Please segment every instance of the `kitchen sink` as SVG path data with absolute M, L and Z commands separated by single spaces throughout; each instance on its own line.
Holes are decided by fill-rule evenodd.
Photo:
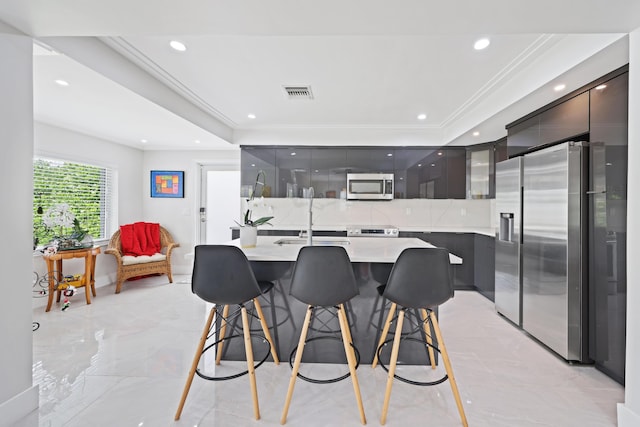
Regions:
M 342 246 L 350 244 L 350 241 L 346 239 L 334 239 L 323 237 L 325 238 L 317 238 L 313 237 L 313 245 L 340 245 Z M 281 245 L 306 245 L 308 239 L 304 238 L 283 238 L 274 242 L 274 244 Z

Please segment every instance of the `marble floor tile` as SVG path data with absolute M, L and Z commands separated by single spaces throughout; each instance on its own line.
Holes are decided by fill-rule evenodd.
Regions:
M 141 426 L 279 426 L 291 371 L 288 364 L 267 362 L 256 371 L 261 417 L 259 423 L 254 420 L 248 377 L 244 376 L 230 381 L 211 382 L 195 378 L 180 420 L 173 419 L 207 312 L 207 305 L 190 292 L 189 276 L 178 276 L 172 285 L 162 276 L 126 283 L 121 294 L 115 295 L 113 286 L 98 288 L 98 296 L 87 306 L 80 298 L 72 297 L 70 308 L 62 312 L 57 305 L 47 314 L 42 308 L 34 309 L 33 319 L 41 324 L 33 338 L 33 379 L 40 389 L 40 409 L 19 422 L 20 427 Z M 616 403 L 624 401 L 624 388 L 592 367 L 568 364 L 496 313 L 491 302 L 474 291 L 458 291 L 454 298 L 440 307 L 440 322 L 470 427 L 616 426 Z M 351 381 L 320 385 L 297 380 L 286 426 L 361 426 Z M 388 426 L 428 425 L 436 427 L 460 426 L 460 420 L 449 382 L 430 387 L 417 387 L 394 380 L 387 422 Z M 362 365 L 357 372 L 368 425 L 379 425 L 387 376 L 383 369 Z M 440 365 L 435 373 L 424 367 L 403 365 L 398 372 L 412 378 L 430 378 L 443 372 Z M 329 376 L 346 370 L 344 366 L 316 364 L 303 366 L 308 375 Z M 243 362 L 224 362 L 217 372 L 244 368 Z

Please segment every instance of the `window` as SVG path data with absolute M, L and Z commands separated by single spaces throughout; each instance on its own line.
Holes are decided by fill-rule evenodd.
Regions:
M 110 226 L 112 213 L 112 170 L 101 166 L 76 163 L 67 161 L 42 158 L 34 158 L 33 165 L 33 228 L 34 244 L 47 242 L 55 236 L 57 230 L 46 229 L 42 221 L 42 214 L 53 205 L 60 203 L 67 203 L 82 227 L 95 239 L 108 238 L 111 234 Z

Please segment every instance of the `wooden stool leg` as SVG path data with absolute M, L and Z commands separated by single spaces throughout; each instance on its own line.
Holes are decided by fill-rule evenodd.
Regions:
M 392 303 L 390 307 L 388 315 L 377 346 L 372 364 L 372 368 L 376 368 L 378 361 L 377 349 L 383 344 L 386 339 L 392 320 L 395 314 L 396 308 L 397 307 L 396 303 Z
M 465 414 L 464 410 L 452 369 L 446 348 L 444 344 L 438 322 L 434 312 L 432 310 L 429 314 L 433 327 L 445 367 L 451 387 L 456 402 L 463 426 L 468 427 L 468 423 Z
M 246 308 L 242 306 L 241 310 L 245 347 L 246 359 L 251 390 L 253 399 L 254 413 L 255 419 L 259 421 L 260 416 L 256 381 L 254 363 L 250 332 L 250 327 Z
M 54 279 L 50 273 L 49 277 L 48 290 L 48 298 L 47 305 L 45 311 L 49 312 L 51 308 L 54 296 L 55 290 Z
M 346 324 L 345 333 L 347 334 L 348 342 L 353 345 L 353 341 L 352 337 L 348 318 L 345 304 L 341 304 L 338 309 L 342 308 L 342 311 L 344 315 L 344 319 L 346 320 Z M 352 347 L 352 352 L 354 352 L 354 356 L 355 358 L 355 353 Z
M 395 373 L 402 331 L 404 316 L 404 310 L 400 310 L 397 321 L 392 350 L 390 363 L 388 372 L 388 376 L 380 424 L 385 425 L 387 415 L 391 392 Z
M 348 323 L 343 304 L 338 307 L 338 316 L 341 328 L 344 347 L 354 391 L 360 415 L 361 424 L 366 425 L 366 417 L 364 411 L 356 370 L 356 363 L 354 350 L 352 346 Z
M 217 307 L 213 307 L 211 310 L 207 320 L 196 351 L 187 379 L 177 411 L 174 420 L 179 420 L 196 371 L 198 363 L 201 357 L 214 316 Z
M 436 369 L 435 357 L 435 353 L 432 346 L 433 342 L 431 335 L 431 331 L 429 326 L 428 315 L 426 309 L 421 309 L 421 313 L 426 341 L 428 345 L 428 352 L 432 369 Z
M 223 310 L 222 317 L 222 325 L 220 330 L 219 337 L 215 340 L 219 342 L 216 347 L 216 360 L 215 365 L 219 365 L 221 360 L 224 340 L 222 341 L 225 337 L 227 325 L 226 319 L 227 319 L 229 312 L 229 305 L 225 305 Z
M 253 301 L 265 336 L 268 341 L 270 345 L 271 350 L 271 354 L 276 365 L 279 365 L 279 359 L 275 347 L 274 342 L 270 334 L 268 326 L 264 318 L 264 315 L 260 303 L 256 297 Z M 275 318 L 273 321 L 275 322 Z
M 281 418 L 281 423 L 283 426 L 286 422 L 288 412 L 298 373 L 302 357 L 313 309 L 311 306 L 308 306 L 303 324 L 301 333 L 297 348 L 288 389 Z

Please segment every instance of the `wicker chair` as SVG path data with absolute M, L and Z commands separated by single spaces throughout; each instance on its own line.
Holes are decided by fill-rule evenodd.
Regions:
M 108 247 L 103 253 L 114 255 L 118 266 L 117 275 L 116 294 L 120 293 L 123 282 L 128 279 L 134 277 L 152 274 L 167 274 L 169 282 L 173 283 L 171 268 L 171 254 L 173 249 L 180 246 L 173 239 L 166 229 L 160 226 L 160 234 L 162 251 L 163 257 L 150 256 L 126 257 L 121 253 L 121 247 L 120 230 L 116 231 L 111 238 Z

